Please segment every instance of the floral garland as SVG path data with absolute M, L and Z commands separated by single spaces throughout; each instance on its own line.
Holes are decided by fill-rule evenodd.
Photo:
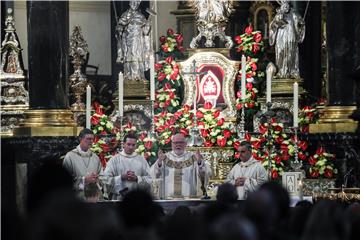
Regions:
M 149 137 L 147 132 L 145 131 L 144 131 L 140 133 L 137 143 L 137 148 L 135 151 L 139 154 L 143 156 L 149 163 L 151 165 L 156 161 L 157 157 L 157 153 L 158 149 L 157 140 L 153 137 Z
M 328 178 L 333 178 L 336 173 L 337 175 L 337 170 L 334 166 L 333 162 L 336 156 L 325 151 L 325 148 L 321 147 L 319 147 L 314 155 L 311 155 L 308 160 L 309 164 L 310 164 L 309 175 L 313 178 L 323 177 Z
M 169 56 L 175 56 L 173 57 L 179 58 L 183 56 L 184 49 L 183 44 L 183 38 L 182 34 L 176 33 L 170 28 L 167 31 L 167 36 L 162 36 L 159 38 L 160 42 L 160 48 L 158 52 L 157 52 L 160 56 L 165 58 Z
M 178 109 L 180 105 L 180 99 L 176 94 L 176 89 L 172 88 L 169 83 L 165 84 L 164 88 L 158 89 L 156 92 L 155 98 L 156 100 L 154 104 L 155 114 L 157 114 L 163 111 L 172 112 Z
M 235 41 L 238 45 L 236 48 L 237 52 L 245 52 L 243 53 L 247 55 L 245 56 L 250 56 L 264 50 L 264 44 L 262 40 L 262 35 L 260 31 L 253 31 L 253 29 L 251 25 L 249 25 L 249 26 L 245 28 L 245 33 L 241 35 L 235 36 Z

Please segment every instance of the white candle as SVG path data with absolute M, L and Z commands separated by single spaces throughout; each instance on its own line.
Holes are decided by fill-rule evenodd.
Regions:
M 296 81 L 293 85 L 293 127 L 298 127 L 298 84 Z
M 271 81 L 272 75 L 272 71 L 269 67 L 269 69 L 267 69 L 266 74 L 266 103 L 271 102 Z
M 246 95 L 246 58 L 243 54 L 242 56 L 241 63 L 241 98 L 244 102 Z
M 151 101 L 155 101 L 155 72 L 154 67 L 155 63 L 153 54 L 151 54 L 150 57 L 150 99 Z
M 118 81 L 118 91 L 119 97 L 118 95 L 119 103 L 118 105 L 119 109 L 119 116 L 122 117 L 123 115 L 123 84 L 124 80 L 123 77 L 123 73 L 121 72 L 119 72 Z
M 90 126 L 91 110 L 91 89 L 90 85 L 87 85 L 86 90 L 86 128 L 90 129 L 91 125 Z

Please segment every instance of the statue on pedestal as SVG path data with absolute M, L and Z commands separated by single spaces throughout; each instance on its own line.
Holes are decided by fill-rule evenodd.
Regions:
M 152 51 L 150 34 L 151 24 L 139 10 L 140 0 L 134 0 L 130 2 L 130 8 L 122 14 L 118 21 L 117 28 L 118 54 L 116 62 L 124 64 L 124 80 L 145 80 L 144 71 L 149 70 L 149 57 Z
M 299 58 L 298 43 L 303 42 L 305 35 L 305 23 L 303 18 L 296 13 L 292 9 L 287 1 L 278 1 L 280 7 L 275 11 L 277 12 L 274 18 L 270 24 L 270 29 L 269 42 L 271 46 L 275 44 L 276 65 L 278 69 L 277 76 L 279 78 L 300 78 L 299 69 Z
M 190 48 L 196 48 L 199 42 L 203 36 L 206 40 L 205 47 L 213 47 L 216 45 L 213 41 L 217 35 L 220 40 L 225 42 L 225 46 L 229 49 L 233 46 L 233 42 L 231 37 L 225 35 L 225 30 L 228 19 L 233 10 L 233 4 L 232 0 L 193 0 L 192 4 L 196 11 L 196 22 L 199 32 L 197 36 L 193 38 L 190 44 Z

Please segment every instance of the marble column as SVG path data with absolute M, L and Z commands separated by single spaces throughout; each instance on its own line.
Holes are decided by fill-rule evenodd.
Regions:
M 65 109 L 69 107 L 68 98 L 68 68 L 69 22 L 69 7 L 67 1 L 27 1 L 27 8 L 28 41 L 29 69 L 29 94 L 30 100 L 29 105 L 30 109 Z

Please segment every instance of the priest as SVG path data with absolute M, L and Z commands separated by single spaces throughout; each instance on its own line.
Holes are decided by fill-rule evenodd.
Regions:
M 260 185 L 268 180 L 268 176 L 267 172 L 260 161 L 257 160 L 252 157 L 252 148 L 249 142 L 244 141 L 240 143 L 238 150 L 240 154 L 240 162 L 234 165 L 234 166 L 229 173 L 227 178 L 227 182 L 234 184 L 237 190 L 238 194 L 238 199 L 241 200 L 245 199 L 247 197 L 248 193 L 253 191 Z
M 63 164 L 63 168 L 67 169 L 74 179 L 74 188 L 78 193 L 79 197 L 84 198 L 84 189 L 86 184 L 95 183 L 99 183 L 99 176 L 102 172 L 102 166 L 99 157 L 94 153 L 90 151 L 92 145 L 94 140 L 94 135 L 91 129 L 84 128 L 79 135 L 80 144 L 74 149 L 67 153 L 64 159 Z M 96 185 L 100 186 L 99 184 Z
M 124 136 L 124 144 L 123 151 L 112 157 L 107 164 L 104 174 L 107 178 L 108 184 L 108 189 L 110 192 L 109 196 L 114 200 L 121 200 L 125 194 L 129 191 L 134 189 L 139 188 L 150 190 L 151 184 L 150 167 L 148 163 L 143 156 L 139 155 L 135 152 L 137 145 L 137 137 L 134 133 L 130 133 Z
M 158 159 L 151 168 L 152 177 L 157 180 L 159 197 L 164 199 L 185 198 L 197 198 L 206 194 L 206 188 L 209 178 L 211 175 L 211 170 L 209 164 L 205 163 L 199 151 L 194 154 L 186 151 L 186 147 L 187 143 L 185 137 L 181 134 L 175 134 L 172 138 L 172 151 L 165 154 L 160 150 L 158 154 Z

